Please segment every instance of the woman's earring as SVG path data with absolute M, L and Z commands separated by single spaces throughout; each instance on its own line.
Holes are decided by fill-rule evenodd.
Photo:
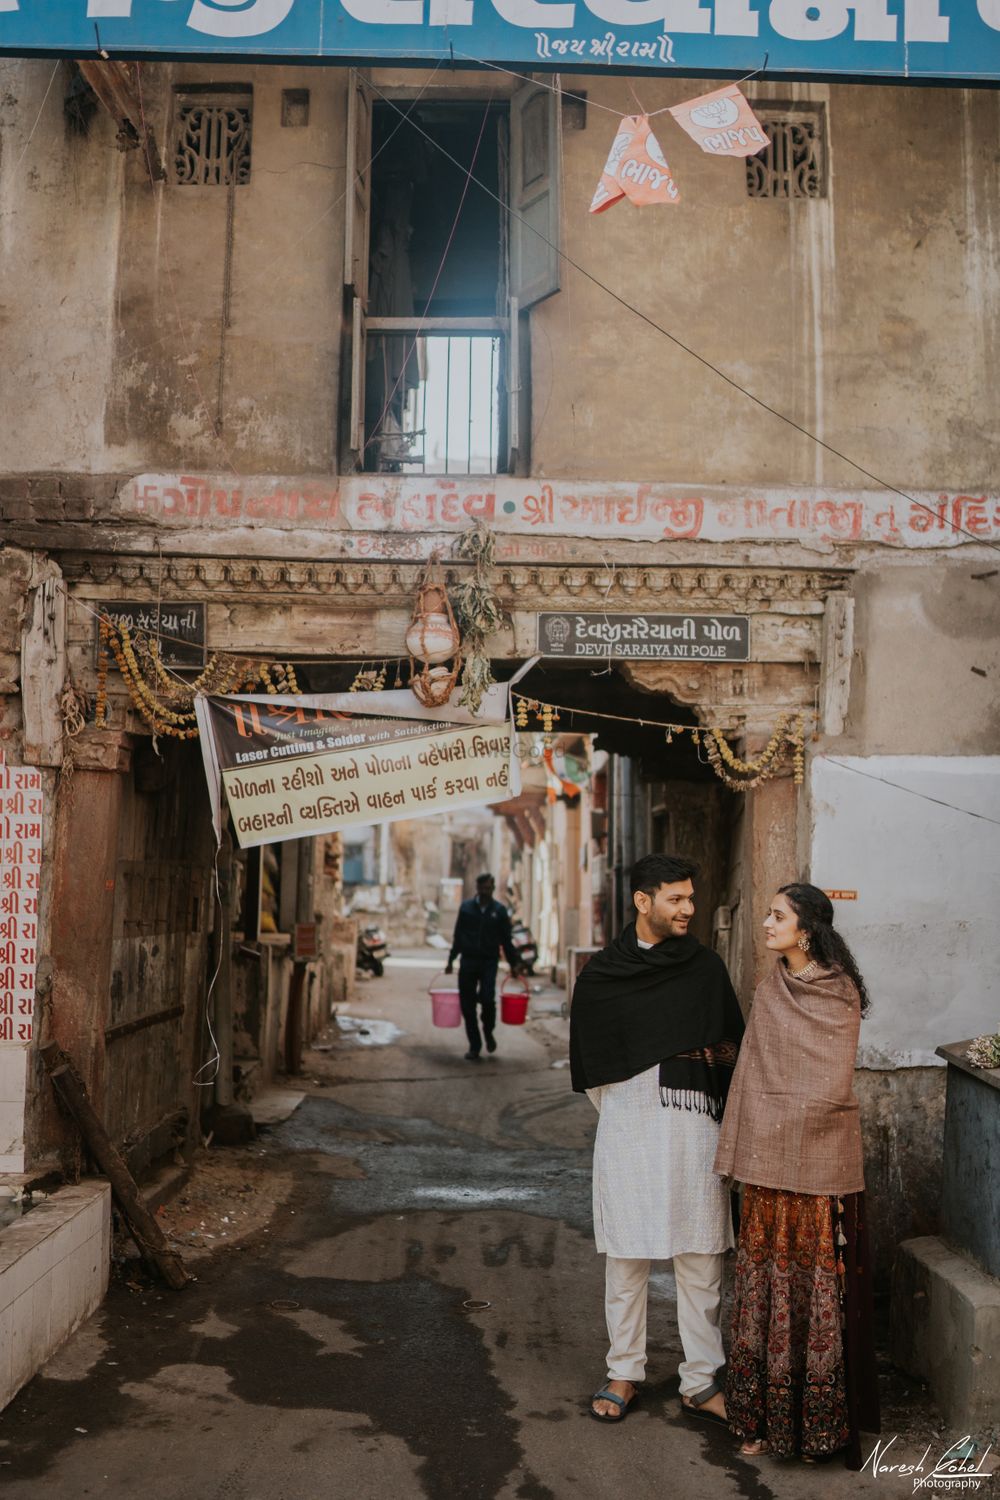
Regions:
M 804 952 L 808 952 L 810 947 L 810 941 L 807 934 L 803 933 L 798 940 L 798 947 Z

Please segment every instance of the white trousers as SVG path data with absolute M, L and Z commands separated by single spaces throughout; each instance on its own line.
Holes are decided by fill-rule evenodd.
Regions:
M 725 1361 L 720 1326 L 720 1312 L 724 1254 L 675 1254 L 672 1262 L 676 1281 L 678 1326 L 685 1359 L 679 1366 L 681 1395 L 698 1395 L 710 1386 Z M 607 1364 L 608 1378 L 639 1383 L 644 1379 L 646 1360 L 647 1306 L 648 1284 L 651 1261 L 644 1259 L 626 1259 L 606 1256 L 606 1314 L 610 1345 Z

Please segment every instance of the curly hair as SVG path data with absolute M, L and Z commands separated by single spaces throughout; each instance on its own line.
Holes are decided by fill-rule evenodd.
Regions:
M 865 983 L 854 957 L 844 939 L 833 926 L 834 912 L 831 901 L 822 890 L 808 883 L 791 883 L 779 888 L 779 894 L 785 895 L 809 941 L 809 954 L 825 966 L 837 966 L 846 973 L 859 991 L 861 1015 L 868 1015 L 871 1003 Z

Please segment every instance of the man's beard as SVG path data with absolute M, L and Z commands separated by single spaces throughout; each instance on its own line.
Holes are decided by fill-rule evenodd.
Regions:
M 688 928 L 687 923 L 675 930 L 672 918 L 659 918 L 651 913 L 647 919 L 648 924 L 657 942 L 661 941 L 669 937 L 686 935 Z

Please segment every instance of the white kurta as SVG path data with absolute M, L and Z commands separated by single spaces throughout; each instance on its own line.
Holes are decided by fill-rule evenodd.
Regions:
M 720 1126 L 707 1114 L 661 1105 L 657 1066 L 628 1080 L 586 1091 L 600 1113 L 594 1152 L 593 1185 L 593 1214 L 597 1251 L 617 1258 L 661 1260 L 685 1253 L 718 1254 L 734 1246 L 729 1190 L 712 1170 Z

